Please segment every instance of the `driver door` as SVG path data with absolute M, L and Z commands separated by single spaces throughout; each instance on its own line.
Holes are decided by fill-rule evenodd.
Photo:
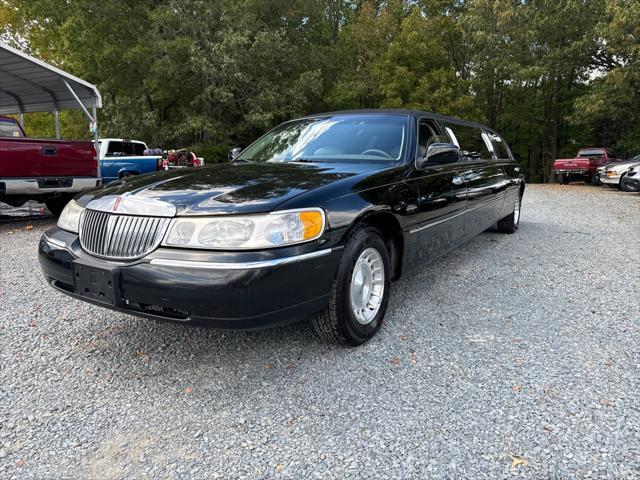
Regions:
M 451 162 L 450 158 L 440 163 L 429 163 L 421 170 L 414 169 L 413 174 L 418 193 L 416 222 L 410 231 L 418 247 L 417 257 L 421 260 L 428 260 L 436 257 L 455 247 L 463 237 L 462 219 L 466 206 L 466 186 L 461 180 L 462 166 L 460 160 Z M 426 118 L 419 118 L 417 126 L 417 141 L 416 156 L 425 157 L 429 144 L 439 142 L 450 142 L 440 131 L 438 126 L 433 120 Z

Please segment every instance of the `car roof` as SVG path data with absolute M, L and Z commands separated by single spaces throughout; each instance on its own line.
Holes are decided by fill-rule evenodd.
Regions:
M 109 141 L 129 142 L 138 143 L 143 143 L 147 144 L 144 141 L 131 139 L 119 138 L 100 138 L 99 140 L 100 142 Z
M 357 114 L 364 115 L 368 114 L 370 115 L 381 114 L 402 115 L 416 117 L 427 117 L 433 119 L 475 127 L 484 129 L 491 132 L 496 133 L 494 130 L 487 126 L 477 122 L 462 119 L 454 117 L 450 117 L 431 112 L 424 111 L 413 109 L 354 109 L 348 110 L 333 111 L 309 115 L 300 118 L 309 118 L 340 115 L 353 115 Z

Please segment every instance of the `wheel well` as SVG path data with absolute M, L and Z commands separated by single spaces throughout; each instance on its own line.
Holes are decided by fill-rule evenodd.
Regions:
M 388 249 L 391 262 L 391 278 L 395 280 L 399 279 L 401 275 L 402 265 L 402 260 L 404 249 L 404 239 L 401 227 L 398 221 L 392 214 L 384 212 L 370 214 L 361 219 L 359 224 L 363 223 L 377 228 L 381 233 Z

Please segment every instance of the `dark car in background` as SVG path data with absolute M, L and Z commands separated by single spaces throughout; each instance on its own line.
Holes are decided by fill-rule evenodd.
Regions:
M 127 313 L 159 319 L 224 328 L 258 328 L 312 316 L 317 333 L 340 344 L 359 345 L 370 338 L 379 330 L 389 301 L 390 282 L 440 256 L 496 224 L 499 232 L 514 233 L 518 227 L 525 180 L 505 141 L 495 132 L 478 124 L 417 111 L 369 110 L 321 114 L 286 122 L 263 136 L 226 164 L 127 178 L 80 196 L 68 204 L 57 225 L 44 234 L 39 245 L 39 257 L 45 277 L 58 290 L 79 299 Z

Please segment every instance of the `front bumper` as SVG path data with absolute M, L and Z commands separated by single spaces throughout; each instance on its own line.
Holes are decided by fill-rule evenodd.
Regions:
M 621 175 L 617 175 L 609 176 L 605 174 L 601 175 L 600 179 L 601 183 L 602 183 L 610 185 L 618 185 L 620 182 Z
M 329 294 L 343 247 L 319 248 L 310 244 L 258 252 L 211 252 L 180 249 L 160 248 L 143 258 L 132 262 L 118 262 L 101 259 L 88 255 L 80 246 L 77 236 L 55 227 L 44 234 L 39 245 L 39 258 L 43 274 L 53 287 L 70 296 L 121 312 L 157 319 L 182 322 L 217 328 L 242 329 L 261 328 L 297 320 L 318 312 L 327 306 Z M 112 305 L 80 294 L 74 282 L 74 263 L 107 269 L 114 273 L 117 294 Z

